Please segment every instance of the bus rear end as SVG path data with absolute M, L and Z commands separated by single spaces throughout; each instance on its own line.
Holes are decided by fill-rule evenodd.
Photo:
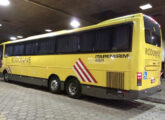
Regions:
M 139 93 L 138 91 L 138 98 L 143 98 L 149 95 L 151 95 L 161 90 L 160 86 L 161 82 L 160 80 L 161 68 L 161 40 L 162 42 L 161 35 L 161 29 L 159 24 L 152 18 L 146 15 L 143 15 L 144 23 L 144 43 L 143 54 L 144 52 L 143 58 L 144 60 L 141 65 L 142 65 L 142 70 L 138 72 L 137 73 L 137 86 L 139 87 L 140 91 Z

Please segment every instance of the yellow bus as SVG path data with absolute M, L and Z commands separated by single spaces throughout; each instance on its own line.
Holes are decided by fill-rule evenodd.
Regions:
M 97 97 L 108 99 L 132 99 L 143 98 L 161 90 L 160 86 L 161 58 L 161 51 L 162 47 L 161 42 L 162 41 L 160 25 L 155 20 L 148 16 L 140 13 L 107 20 L 95 25 L 69 30 L 65 30 L 29 37 L 21 40 L 5 42 L 0 45 L 1 63 L 0 70 L 4 77 L 4 81 L 17 81 L 41 86 L 45 86 L 49 88 L 51 92 L 56 93 L 65 90 L 68 95 L 73 98 L 79 98 L 82 94 Z

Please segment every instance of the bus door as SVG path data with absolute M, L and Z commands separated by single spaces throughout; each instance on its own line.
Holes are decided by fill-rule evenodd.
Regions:
M 0 69 L 2 67 L 2 63 L 3 55 L 3 45 L 0 45 Z

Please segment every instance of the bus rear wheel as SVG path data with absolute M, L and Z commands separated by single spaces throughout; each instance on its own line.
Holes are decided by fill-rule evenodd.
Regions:
M 61 82 L 60 81 L 57 77 L 53 77 L 51 78 L 50 79 L 49 86 L 49 90 L 53 93 L 60 93 Z
M 69 81 L 68 81 L 66 85 L 66 91 L 69 97 L 78 99 L 79 98 L 81 97 L 81 86 L 78 80 L 77 79 L 73 79 Z

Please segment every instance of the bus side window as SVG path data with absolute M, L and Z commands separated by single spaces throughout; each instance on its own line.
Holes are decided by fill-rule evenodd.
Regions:
M 79 48 L 79 44 L 78 46 L 79 41 L 79 37 L 77 35 L 71 34 L 73 35 L 69 35 L 61 36 L 57 37 L 56 42 L 56 52 L 59 53 L 73 53 L 78 52 Z
M 112 38 L 112 30 L 108 28 L 109 29 L 106 29 L 98 30 L 96 36 L 96 40 L 94 45 L 94 49 L 96 52 L 103 51 L 110 51 L 111 50 Z
M 54 38 L 45 38 L 42 40 L 40 40 L 39 53 L 40 54 L 50 54 L 54 53 L 55 49 L 55 42 Z
M 27 42 L 25 46 L 25 54 L 28 55 L 34 55 L 38 54 L 38 41 L 34 41 L 30 42 Z
M 13 48 L 14 50 L 13 56 L 14 54 L 14 56 L 19 55 L 24 55 L 24 44 L 18 44 L 13 46 L 15 47 Z
M 79 41 L 80 45 L 80 52 L 94 52 L 94 45 L 96 38 L 96 31 L 90 31 L 86 32 L 80 33 L 80 43 Z
M 114 28 L 113 37 L 112 47 L 112 51 L 117 51 L 115 52 L 120 51 L 122 50 L 123 51 L 129 51 L 130 47 L 130 42 L 131 42 L 130 40 L 131 30 L 129 25 L 121 25 L 123 26 L 119 26 Z
M 6 57 L 14 55 L 13 54 L 13 45 L 6 45 L 5 56 Z

